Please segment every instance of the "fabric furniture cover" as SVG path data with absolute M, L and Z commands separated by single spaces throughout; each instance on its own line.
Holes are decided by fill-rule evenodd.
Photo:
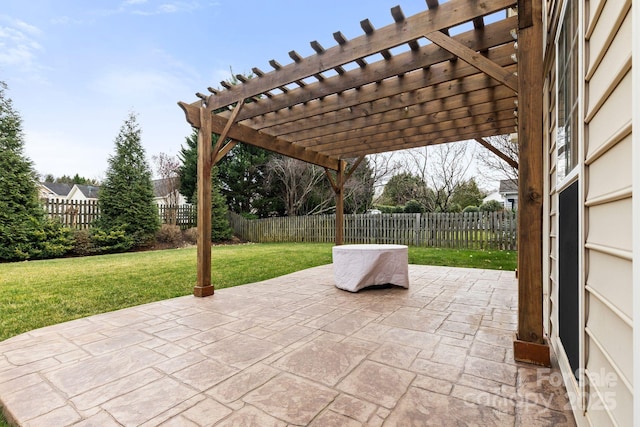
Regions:
M 353 244 L 353 245 L 333 246 L 333 258 L 334 278 L 336 287 L 348 291 L 355 292 L 368 286 L 377 285 L 391 284 L 407 288 L 409 287 L 408 272 L 408 247 L 404 245 L 378 244 Z

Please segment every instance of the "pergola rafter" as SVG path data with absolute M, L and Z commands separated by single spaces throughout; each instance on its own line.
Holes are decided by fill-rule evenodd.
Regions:
M 250 144 L 326 168 L 336 195 L 336 244 L 342 244 L 342 199 L 344 182 L 366 155 L 471 139 L 482 141 L 488 137 L 518 132 L 520 145 L 521 201 L 520 224 L 533 224 L 536 231 L 542 225 L 542 211 L 539 205 L 542 192 L 541 167 L 542 110 L 541 105 L 542 59 L 541 0 L 494 0 L 487 2 L 468 0 L 450 0 L 440 5 L 437 0 L 426 0 L 426 10 L 406 18 L 399 5 L 391 10 L 392 23 L 376 29 L 367 18 L 359 23 L 364 35 L 349 40 L 340 32 L 333 33 L 336 46 L 323 47 L 316 40 L 310 43 L 315 54 L 305 57 L 292 50 L 288 54 L 293 62 L 286 64 L 269 61 L 272 71 L 265 72 L 256 67 L 253 78 L 238 77 L 238 85 L 222 84 L 222 89 L 208 88 L 209 95 L 197 93 L 198 101 L 180 104 L 192 125 L 199 129 L 199 151 L 207 132 L 222 134 L 232 142 L 220 141 L 214 149 L 201 149 L 207 154 L 198 167 L 209 169 L 237 143 Z M 543 345 L 541 291 L 541 243 L 541 236 L 521 228 L 519 260 L 533 260 L 532 264 L 518 266 L 527 281 L 521 288 L 528 296 L 520 301 L 526 314 L 520 318 L 516 356 L 525 361 L 536 348 L 527 344 Z M 206 224 L 200 230 L 199 240 L 198 286 L 211 287 L 200 278 L 210 276 L 210 261 L 205 254 L 210 247 Z M 512 34 L 518 34 L 520 45 L 528 48 L 518 52 Z M 356 164 L 346 171 L 349 160 L 358 158 Z M 210 218 L 205 206 L 197 213 Z M 518 104 L 528 111 L 517 113 Z M 525 11 L 524 16 L 516 14 L 517 8 Z M 207 175 L 199 172 L 199 178 L 206 179 Z

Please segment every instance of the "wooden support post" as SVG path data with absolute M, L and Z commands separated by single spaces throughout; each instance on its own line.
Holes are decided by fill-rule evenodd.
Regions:
M 194 289 L 194 295 L 198 297 L 210 296 L 215 292 L 211 282 L 211 216 L 212 212 L 211 203 L 211 158 L 212 146 L 211 113 L 205 108 L 200 107 L 200 123 L 197 146 L 198 155 L 197 164 L 197 225 L 198 229 L 197 246 L 197 283 Z
M 550 352 L 544 336 L 543 325 L 542 249 L 543 229 L 543 124 L 543 54 L 542 9 L 541 0 L 531 0 L 531 14 L 519 22 L 518 37 L 518 106 L 519 178 L 518 238 L 518 328 L 514 346 L 514 359 L 519 361 L 541 365 L 550 366 Z
M 336 178 L 336 184 L 335 188 L 336 198 L 336 228 L 335 245 L 342 245 L 344 242 L 344 194 L 345 172 L 346 161 L 341 160 L 339 163 Z

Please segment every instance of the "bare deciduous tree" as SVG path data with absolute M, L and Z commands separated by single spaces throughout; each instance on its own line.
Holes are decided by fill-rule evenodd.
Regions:
M 421 178 L 435 194 L 435 198 L 420 201 L 427 210 L 434 211 L 449 211 L 452 197 L 456 188 L 466 180 L 471 163 L 468 158 L 472 156 L 468 151 L 468 141 L 462 141 L 453 143 L 441 144 L 415 149 L 407 150 L 403 169 Z
M 323 169 L 313 165 L 291 158 L 283 156 L 274 156 L 267 164 L 267 185 L 274 187 L 280 187 L 282 199 L 284 203 L 286 215 L 291 216 L 298 215 L 304 205 L 316 186 L 325 178 Z
M 374 193 L 376 195 L 381 195 L 384 187 L 389 178 L 392 176 L 397 167 L 397 161 L 394 155 L 396 153 L 390 152 L 392 153 L 386 153 L 372 154 L 367 156 L 368 163 L 372 173 L 372 178 Z
M 480 148 L 476 155 L 480 168 L 484 176 L 491 179 L 510 180 L 516 184 L 518 180 L 518 169 L 510 165 L 505 161 L 487 149 L 485 148 Z M 486 139 L 489 143 L 508 157 L 518 163 L 518 144 L 517 140 L 513 140 L 509 135 L 503 135 L 487 138 Z
M 159 191 L 166 205 L 176 207 L 167 211 L 167 223 L 174 225 L 176 224 L 176 210 L 180 195 L 179 191 L 180 187 L 180 182 L 179 169 L 181 165 L 177 157 L 161 152 L 157 155 L 152 156 L 152 160 L 154 164 L 157 173 L 160 179 L 154 183 Z

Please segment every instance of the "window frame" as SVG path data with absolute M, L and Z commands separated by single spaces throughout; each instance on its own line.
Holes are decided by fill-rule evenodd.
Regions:
M 557 36 L 555 41 L 556 45 L 556 166 L 557 182 L 563 187 L 569 185 L 575 178 L 579 171 L 579 155 L 580 125 L 578 121 L 580 92 L 579 81 L 579 42 L 580 28 L 578 18 L 579 1 L 567 0 L 564 5 L 560 18 Z M 567 58 L 566 52 L 571 53 Z

